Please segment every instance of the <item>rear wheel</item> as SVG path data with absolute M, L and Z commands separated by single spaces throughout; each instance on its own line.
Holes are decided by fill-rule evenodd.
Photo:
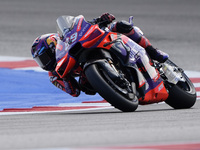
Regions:
M 195 104 L 196 100 L 196 91 L 194 86 L 190 79 L 187 76 L 184 72 L 179 69 L 181 73 L 183 78 L 185 78 L 185 82 L 181 81 L 179 81 L 176 85 L 172 85 L 169 89 L 169 96 L 167 100 L 165 102 L 172 107 L 176 109 L 179 109 L 190 108 Z M 169 61 L 170 65 L 177 67 L 173 62 Z
M 132 94 L 128 88 L 134 88 L 134 83 L 131 84 L 133 85 L 129 87 L 125 86 L 121 86 L 120 84 L 117 84 L 115 80 L 111 79 L 104 69 L 100 66 L 96 64 L 92 64 L 85 69 L 85 73 L 87 77 L 88 80 L 93 87 L 95 89 L 96 89 L 99 94 L 107 101 L 113 106 L 118 109 L 124 112 L 132 112 L 136 110 L 138 106 L 138 100 L 134 93 L 133 92 L 134 90 L 130 89 L 132 90 Z

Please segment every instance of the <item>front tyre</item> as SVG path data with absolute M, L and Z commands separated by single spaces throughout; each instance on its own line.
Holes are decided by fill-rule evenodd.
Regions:
M 111 85 L 114 83 L 107 81 L 111 80 L 105 73 L 101 67 L 96 64 L 91 64 L 85 69 L 85 73 L 88 80 L 93 87 L 93 88 L 97 90 L 100 95 L 113 106 L 118 109 L 124 112 L 132 112 L 136 110 L 138 106 L 138 100 L 136 96 L 135 95 L 133 99 L 128 98 L 122 94 L 121 95 L 120 91 L 116 90 L 113 88 L 115 85 Z

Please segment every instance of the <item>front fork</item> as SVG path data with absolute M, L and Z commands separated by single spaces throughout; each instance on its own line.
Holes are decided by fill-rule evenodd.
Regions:
M 110 66 L 109 68 L 108 66 L 109 70 L 113 70 L 115 73 L 115 78 L 114 78 L 111 76 L 110 76 L 115 82 L 118 86 L 127 90 L 127 93 L 126 94 L 129 99 L 134 99 L 134 98 L 136 95 L 136 86 L 134 82 L 133 81 L 129 81 L 127 78 L 127 74 L 126 72 L 126 76 L 121 69 L 119 70 L 116 68 L 111 59 L 109 59 L 108 62 Z

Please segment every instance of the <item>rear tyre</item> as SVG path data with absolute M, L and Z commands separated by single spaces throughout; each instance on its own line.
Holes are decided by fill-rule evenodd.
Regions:
M 118 109 L 124 112 L 132 112 L 136 110 L 138 106 L 138 100 L 136 96 L 135 95 L 133 99 L 128 98 L 122 94 L 118 91 L 113 88 L 116 85 L 111 85 L 113 84 L 112 82 L 108 83 L 109 80 L 111 80 L 106 74 L 105 76 L 105 72 L 102 72 L 102 68 L 101 70 L 98 65 L 94 64 L 92 64 L 86 68 L 85 73 L 87 77 L 88 80 L 93 87 L 95 89 L 96 89 L 99 94 L 107 101 L 113 106 Z
M 175 109 L 181 109 L 190 108 L 195 104 L 196 100 L 196 91 L 194 86 L 190 79 L 187 76 L 183 71 L 182 73 L 183 79 L 184 77 L 186 81 L 184 82 L 180 81 L 175 85 L 174 85 L 170 88 L 169 89 L 169 96 L 167 100 L 165 102 L 169 105 Z M 170 61 L 170 64 L 177 67 L 174 63 Z

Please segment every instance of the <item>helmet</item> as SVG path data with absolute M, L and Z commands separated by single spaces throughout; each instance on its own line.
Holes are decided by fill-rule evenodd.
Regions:
M 54 70 L 56 66 L 56 62 L 55 51 L 56 45 L 57 43 L 56 34 L 45 34 L 40 36 L 35 39 L 32 46 L 31 51 L 33 58 L 41 68 L 48 71 L 52 71 Z

